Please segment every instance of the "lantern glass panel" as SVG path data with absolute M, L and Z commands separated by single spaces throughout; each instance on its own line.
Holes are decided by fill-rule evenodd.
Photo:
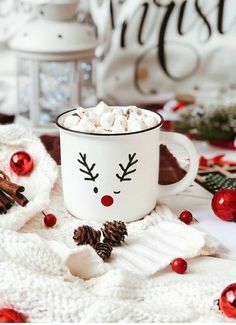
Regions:
M 30 74 L 30 61 L 28 60 L 23 59 L 19 59 L 17 63 L 18 77 L 18 96 L 19 110 L 20 114 L 27 118 L 29 118 L 30 107 L 31 103 L 32 93 L 32 86 Z
M 95 62 L 94 58 L 84 58 L 65 61 L 47 61 L 49 60 L 38 61 L 34 59 L 18 58 L 18 89 L 19 109 L 20 115 L 28 119 L 35 126 L 47 126 L 52 125 L 58 115 L 78 104 L 84 107 L 90 107 L 95 106 L 97 102 L 96 91 Z
M 95 64 L 94 60 L 82 60 L 78 62 L 78 67 L 80 78 L 80 94 L 79 98 L 80 98 L 79 102 L 82 107 L 91 107 L 96 105 L 97 101 L 96 95 L 95 70 Z
M 73 83 L 74 79 L 75 69 L 75 61 L 51 62 L 39 62 L 39 102 L 41 114 L 41 124 L 48 123 L 54 121 L 57 115 L 61 113 L 71 106 L 72 88 Z

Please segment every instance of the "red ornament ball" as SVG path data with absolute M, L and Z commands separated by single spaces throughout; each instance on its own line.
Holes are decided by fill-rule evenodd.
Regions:
M 226 287 L 221 294 L 221 296 L 219 300 L 219 307 L 222 312 L 228 317 L 232 318 L 236 318 L 236 283 L 233 283 Z
M 188 225 L 193 221 L 193 217 L 191 212 L 187 210 L 186 210 L 182 212 L 181 213 L 179 217 L 180 220 L 184 223 Z
M 52 227 L 57 223 L 57 219 L 55 215 L 50 213 L 48 214 L 44 214 L 43 212 L 44 216 L 44 220 L 45 226 L 50 227 Z
M 0 323 L 24 323 L 26 322 L 23 316 L 19 313 L 12 309 L 5 308 L 1 308 L 3 309 L 0 309 Z
M 182 274 L 186 272 L 187 268 L 187 262 L 182 258 L 178 258 L 174 259 L 171 263 L 171 267 L 173 271 L 179 274 Z
M 13 172 L 19 176 L 23 176 L 29 174 L 32 170 L 34 166 L 34 163 L 32 157 L 26 152 L 22 151 L 18 151 L 11 156 L 10 161 L 10 167 Z
M 212 199 L 212 209 L 216 216 L 225 221 L 232 221 L 236 220 L 236 190 L 230 189 L 222 189 L 215 193 Z

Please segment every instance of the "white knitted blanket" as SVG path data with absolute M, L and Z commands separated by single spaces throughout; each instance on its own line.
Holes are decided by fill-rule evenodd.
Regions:
M 25 314 L 28 322 L 175 322 L 198 321 L 229 321 L 216 311 L 213 304 L 224 287 L 235 280 L 236 266 L 234 262 L 224 260 L 224 266 L 219 262 L 216 267 L 208 266 L 208 260 L 203 269 L 192 261 L 187 274 L 180 276 L 170 272 L 168 265 L 173 257 L 182 256 L 189 258 L 204 254 L 213 254 L 217 249 L 217 243 L 206 234 L 179 222 L 167 207 L 158 204 L 154 212 L 142 220 L 128 225 L 129 236 L 124 246 L 114 249 L 111 261 L 105 264 L 89 246 L 75 247 L 72 238 L 74 228 L 78 227 L 83 222 L 70 216 L 63 208 L 60 177 L 52 191 L 48 208 L 48 198 L 42 201 L 42 208 L 57 215 L 58 221 L 56 228 L 49 229 L 44 226 L 42 215 L 38 210 L 35 215 L 14 212 L 14 218 L 9 218 L 11 222 L 0 225 L 0 306 L 13 308 Z M 32 136 L 26 142 L 26 131 L 21 130 L 24 141 L 20 141 L 19 129 L 15 126 L 15 137 L 19 142 L 15 143 L 13 127 L 6 127 L 4 133 L 0 127 L 1 162 L 6 170 L 8 168 L 4 162 L 9 155 L 3 154 L 5 146 L 12 143 L 17 146 L 21 143 L 21 148 L 28 151 L 33 141 L 35 150 L 29 152 L 39 158 L 37 165 L 41 165 L 41 158 L 47 161 L 47 165 L 52 167 L 47 179 L 53 180 L 55 176 L 55 166 L 44 150 Z M 41 187 L 47 178 L 39 177 L 28 178 L 29 188 Z M 50 192 L 52 182 L 46 182 L 44 190 Z M 85 281 L 71 273 L 90 279 Z M 1 216 L 2 221 L 12 216 L 8 215 Z M 32 202 L 37 201 L 36 193 L 32 198 Z M 24 227 L 17 229 L 27 221 Z M 98 227 L 101 225 L 93 224 L 92 226 Z M 12 132 L 6 132 L 10 128 Z M 35 173 L 39 172 L 36 167 Z
M 3 126 L 0 126 L 0 169 L 8 175 L 12 181 L 25 187 L 25 191 L 24 193 L 29 200 L 29 202 L 26 207 L 23 208 L 17 204 L 8 212 L 7 216 L 2 216 L 0 219 L 0 227 L 8 228 L 16 230 L 21 227 L 36 214 L 44 209 L 49 203 L 49 196 L 57 176 L 58 172 L 56 164 L 51 158 L 38 138 L 33 135 L 31 131 L 19 126 L 13 125 L 7 125 Z M 10 170 L 9 165 L 10 158 L 16 151 L 26 151 L 33 157 L 34 163 L 34 170 L 29 176 L 19 177 Z

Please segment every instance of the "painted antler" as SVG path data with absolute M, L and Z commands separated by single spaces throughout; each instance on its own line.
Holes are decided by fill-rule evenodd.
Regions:
M 95 175 L 92 174 L 92 172 L 96 164 L 94 162 L 90 168 L 89 167 L 86 161 L 86 154 L 79 153 L 79 154 L 81 158 L 81 160 L 79 159 L 77 159 L 78 162 L 83 165 L 86 169 L 86 170 L 80 168 L 80 171 L 90 176 L 91 177 L 85 177 L 84 180 L 88 180 L 95 181 L 96 179 L 99 175 L 98 173 Z
M 123 172 L 124 173 L 120 176 L 117 172 L 116 177 L 121 181 L 119 182 L 125 181 L 129 181 L 132 179 L 126 176 L 128 175 L 135 172 L 137 170 L 135 169 L 129 171 L 129 168 L 138 162 L 138 160 L 133 161 L 136 155 L 136 153 L 135 152 L 132 156 L 131 154 L 128 155 L 129 161 L 126 167 L 125 167 L 120 163 L 119 165 L 121 169 Z

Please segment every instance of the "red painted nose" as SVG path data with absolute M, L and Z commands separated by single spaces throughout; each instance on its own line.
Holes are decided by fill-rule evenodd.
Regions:
M 112 205 L 113 203 L 113 198 L 111 196 L 107 195 L 106 195 L 101 198 L 101 202 L 104 206 L 108 206 L 107 207 Z

